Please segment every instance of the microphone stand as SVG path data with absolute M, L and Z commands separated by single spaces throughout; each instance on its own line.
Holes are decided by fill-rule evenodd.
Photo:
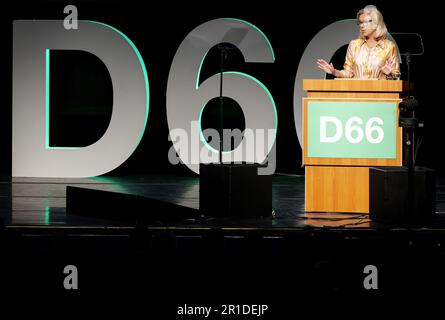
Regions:
M 224 44 L 220 44 L 218 47 L 220 50 L 220 94 L 219 98 L 220 104 L 219 103 L 220 122 L 219 126 L 220 124 L 219 155 L 219 162 L 222 168 L 223 164 L 222 158 L 223 150 L 223 92 L 222 94 L 223 88 L 223 82 L 224 64 L 224 60 L 225 60 L 227 56 L 227 52 L 228 48 Z M 232 209 L 231 201 L 228 201 L 228 209 L 229 215 L 231 215 Z M 232 192 L 231 187 L 231 183 L 229 183 L 229 194 L 233 193 Z
M 415 165 L 413 157 L 414 155 L 414 131 L 417 126 L 419 122 L 414 113 L 415 105 L 418 102 L 410 96 L 411 92 L 411 81 L 410 74 L 411 70 L 410 66 L 411 62 L 411 56 L 408 52 L 406 55 L 407 71 L 407 77 L 408 87 L 407 91 L 408 97 L 405 105 L 408 105 L 409 117 L 400 119 L 400 125 L 405 129 L 406 143 L 407 168 L 408 170 L 408 192 L 407 197 L 408 197 L 406 205 L 408 206 L 407 211 L 408 216 L 407 217 L 408 231 L 410 234 L 413 218 L 414 202 L 414 185 Z
M 413 97 L 411 97 L 411 56 L 422 56 L 424 52 L 423 40 L 420 34 L 416 33 L 392 33 L 393 36 L 399 37 L 401 43 L 409 43 L 410 48 L 403 54 L 406 58 L 407 68 L 407 77 L 408 87 L 407 91 L 408 97 L 403 101 L 399 103 L 399 126 L 405 129 L 406 145 L 406 150 L 408 173 L 408 198 L 406 202 L 408 218 L 408 235 L 410 238 L 411 227 L 414 216 L 414 202 L 415 190 L 414 186 L 415 178 L 415 162 L 414 133 L 416 128 L 424 125 L 415 116 L 415 110 L 419 105 L 418 101 Z M 414 45 L 415 43 L 414 37 L 417 37 L 419 41 L 418 45 Z M 400 113 L 405 113 L 406 117 L 405 117 Z M 405 110 L 402 110 L 402 105 Z
M 219 151 L 219 163 L 222 164 L 223 141 L 223 96 L 222 92 L 223 88 L 223 80 L 224 64 L 224 60 L 226 57 L 227 53 L 226 48 L 222 45 L 217 46 L 220 50 L 220 94 L 219 99 L 220 105 L 219 103 L 220 122 L 220 126 Z
M 233 48 L 232 48 L 226 44 L 222 43 L 217 46 L 220 51 L 220 92 L 219 99 L 220 103 L 219 105 L 220 121 L 219 125 L 220 129 L 219 150 L 219 161 L 221 165 L 223 163 L 222 159 L 223 147 L 223 96 L 223 84 L 224 64 L 224 60 L 227 59 L 228 51 L 233 50 Z
M 408 231 L 411 232 L 411 227 L 413 215 L 413 210 L 414 199 L 413 201 L 414 193 L 414 187 L 413 189 L 415 166 L 413 157 L 414 153 L 414 130 L 417 125 L 417 121 L 415 121 L 414 112 L 413 110 L 411 115 L 413 120 L 412 126 L 407 128 L 407 138 L 408 154 L 407 152 L 408 160 L 408 220 Z M 407 69 L 408 77 L 407 75 L 408 81 L 408 100 L 410 97 L 411 84 L 410 75 L 410 71 L 411 57 L 408 52 L 406 56 Z

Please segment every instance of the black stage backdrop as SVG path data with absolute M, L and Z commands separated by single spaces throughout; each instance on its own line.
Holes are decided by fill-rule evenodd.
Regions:
M 203 2 L 189 1 L 182 4 L 121 1 L 41 1 L 27 2 L 17 1 L 2 12 L 0 23 L 3 41 L 0 64 L 0 86 L 2 101 L 0 115 L 1 175 L 11 175 L 12 81 L 12 21 L 16 19 L 64 19 L 63 8 L 70 3 L 77 6 L 80 20 L 93 20 L 102 22 L 117 28 L 130 38 L 140 51 L 147 69 L 150 88 L 150 109 L 146 131 L 139 146 L 129 159 L 110 174 L 117 175 L 161 173 L 192 174 L 185 166 L 171 166 L 167 156 L 170 146 L 166 114 L 166 92 L 168 75 L 173 58 L 179 46 L 188 33 L 201 24 L 216 18 L 238 18 L 254 24 L 266 34 L 275 51 L 276 60 L 274 64 L 245 64 L 239 52 L 230 53 L 226 67 L 248 73 L 260 80 L 269 89 L 276 103 L 279 123 L 277 139 L 277 172 L 290 173 L 303 173 L 301 166 L 301 152 L 294 122 L 293 92 L 297 67 L 303 52 L 310 41 L 324 27 L 338 20 L 355 18 L 356 12 L 369 3 L 334 1 L 323 3 L 316 1 L 308 1 L 291 4 L 284 1 L 275 1 L 262 4 L 256 1 L 211 1 Z M 107 128 L 111 110 L 111 83 L 104 65 L 95 57 L 77 52 L 55 52 L 52 57 L 51 79 L 56 79 L 51 86 L 51 129 L 50 142 L 54 145 L 87 145 L 99 138 Z M 422 35 L 425 48 L 425 56 L 412 58 L 412 78 L 416 87 L 415 95 L 420 100 L 425 121 L 424 138 L 418 154 L 417 164 L 433 168 L 442 173 L 445 154 L 441 152 L 443 143 L 445 107 L 442 101 L 442 54 L 440 34 L 443 30 L 439 15 L 434 10 L 435 6 L 424 1 L 416 3 L 387 1 L 372 3 L 380 9 L 390 32 L 416 32 Z M 219 71 L 219 58 L 215 49 L 206 59 L 203 69 L 203 77 L 209 77 Z M 227 123 L 232 122 L 232 126 L 243 126 L 242 114 L 234 103 L 227 111 Z M 333 61 L 337 69 L 342 67 L 346 46 L 335 53 Z M 211 113 L 206 120 L 210 127 L 214 120 Z M 89 104 L 90 108 L 78 108 Z M 406 80 L 406 71 L 401 78 Z M 402 73 L 406 69 L 402 63 Z

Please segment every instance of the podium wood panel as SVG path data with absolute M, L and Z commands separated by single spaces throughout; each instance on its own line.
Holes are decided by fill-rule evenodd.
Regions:
M 406 81 L 398 80 L 373 80 L 339 79 L 332 80 L 318 79 L 303 79 L 303 90 L 310 91 L 353 92 L 364 92 L 368 93 L 373 92 L 393 92 L 401 93 L 407 91 L 408 85 Z
M 314 212 L 346 212 L 369 213 L 369 167 L 353 167 L 331 166 L 305 166 L 305 211 Z
M 378 92 L 369 93 L 359 92 L 308 92 L 307 97 L 312 98 L 326 99 L 333 98 L 356 99 L 384 99 L 382 100 L 391 99 L 397 99 L 402 100 L 398 98 L 400 98 L 400 94 L 396 93 Z

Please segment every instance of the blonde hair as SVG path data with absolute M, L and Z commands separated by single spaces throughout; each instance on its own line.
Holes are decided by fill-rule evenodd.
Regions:
M 387 37 L 388 31 L 383 19 L 383 17 L 380 11 L 376 7 L 372 5 L 369 5 L 358 11 L 357 16 L 357 20 L 359 23 L 359 17 L 363 14 L 368 14 L 371 16 L 372 22 L 376 24 L 377 26 L 375 33 L 375 36 L 376 40 L 386 39 Z M 362 35 L 359 36 L 362 37 Z

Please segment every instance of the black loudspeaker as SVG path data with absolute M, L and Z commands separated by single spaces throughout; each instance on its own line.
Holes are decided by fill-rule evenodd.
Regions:
M 370 195 L 369 199 L 370 207 L 370 217 L 373 221 L 390 224 L 401 223 L 405 224 L 410 223 L 416 224 L 421 223 L 427 223 L 431 221 L 435 213 L 436 185 L 434 170 L 421 167 L 416 167 L 414 172 L 413 183 L 413 191 L 414 197 L 411 202 L 412 206 L 411 217 L 409 217 L 408 202 L 408 171 L 407 167 L 371 167 L 369 173 L 369 187 Z
M 200 186 L 199 190 L 200 204 L 200 212 L 206 216 L 221 217 L 270 217 L 272 212 L 272 175 L 259 175 L 258 170 L 262 166 L 258 164 L 200 164 Z
M 69 215 L 74 215 L 133 223 L 173 222 L 178 220 L 193 219 L 200 219 L 199 210 L 142 196 L 137 195 L 106 191 L 68 186 L 66 190 L 66 213 Z

